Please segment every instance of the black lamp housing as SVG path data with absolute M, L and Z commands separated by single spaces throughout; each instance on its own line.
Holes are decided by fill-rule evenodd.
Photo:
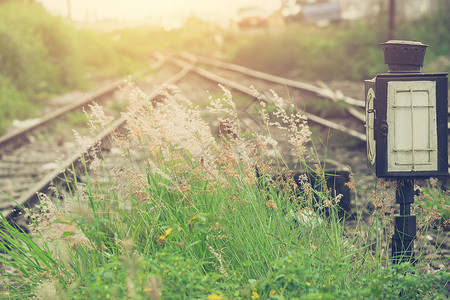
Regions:
M 366 98 L 366 119 L 367 153 L 370 168 L 374 170 L 377 177 L 431 177 L 448 175 L 448 138 L 447 134 L 448 126 L 448 84 L 447 73 L 434 73 L 430 74 L 422 73 L 421 69 L 427 45 L 414 41 L 402 41 L 394 40 L 381 44 L 385 58 L 385 63 L 389 65 L 388 73 L 378 75 L 374 78 L 365 82 Z

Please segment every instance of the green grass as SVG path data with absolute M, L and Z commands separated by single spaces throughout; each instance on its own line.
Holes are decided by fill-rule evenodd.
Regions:
M 441 187 L 438 181 L 434 179 L 430 179 L 427 186 L 425 186 L 418 201 L 419 214 L 430 217 L 432 226 L 450 229 L 450 195 L 448 190 L 444 190 L 445 186 Z
M 375 214 L 366 235 L 350 234 L 343 221 L 339 219 L 339 206 L 323 185 L 325 179 L 319 163 L 315 170 L 318 181 L 314 187 L 307 180 L 297 185 L 292 179 L 292 171 L 283 170 L 283 163 L 276 164 L 267 156 L 264 145 L 256 134 L 235 135 L 218 141 L 212 137 L 208 126 L 194 108 L 169 92 L 163 103 L 151 105 L 144 110 L 133 99 L 127 126 L 131 129 L 127 136 L 116 137 L 114 141 L 124 147 L 123 159 L 103 157 L 98 152 L 96 169 L 74 172 L 77 176 L 72 179 L 67 171 L 68 192 L 57 191 L 66 198 L 64 203 L 53 203 L 45 196 L 41 196 L 41 214 L 28 212 L 33 224 L 31 235 L 22 233 L 2 218 L 0 260 L 11 272 L 2 271 L 2 299 L 21 299 L 35 297 L 43 299 L 328 299 L 397 299 L 401 294 L 404 299 L 444 299 L 446 291 L 442 285 L 450 280 L 450 273 L 442 271 L 432 274 L 423 273 L 411 264 L 391 265 L 384 254 L 388 249 L 382 244 L 389 239 L 379 232 L 384 229 Z M 287 120 L 285 133 L 294 138 L 298 132 L 292 128 L 292 115 L 279 105 L 276 109 L 268 108 L 282 120 Z M 141 165 L 132 164 L 127 149 L 140 152 L 146 162 Z M 232 109 L 225 111 L 216 106 L 218 118 L 227 117 L 236 122 L 236 112 Z M 230 94 L 218 97 L 223 106 L 232 108 Z M 298 164 L 308 169 L 304 156 L 299 156 Z M 302 138 L 308 136 L 307 131 L 301 131 Z M 299 130 L 303 125 L 295 123 Z M 257 167 L 259 176 L 254 175 Z

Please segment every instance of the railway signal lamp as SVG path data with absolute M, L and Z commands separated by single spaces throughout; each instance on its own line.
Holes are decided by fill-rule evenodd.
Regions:
M 381 44 L 384 54 L 384 60 L 388 67 L 388 72 L 384 74 L 379 74 L 374 78 L 365 82 L 366 96 L 366 124 L 367 154 L 369 166 L 375 173 L 377 177 L 397 179 L 398 183 L 396 194 L 396 201 L 400 206 L 400 215 L 395 217 L 395 231 L 392 242 L 392 256 L 395 262 L 412 260 L 414 249 L 413 243 L 416 233 L 416 217 L 410 214 L 410 206 L 414 201 L 414 178 L 424 178 L 448 175 L 448 143 L 447 139 L 448 121 L 448 81 L 446 73 L 435 73 L 429 74 L 421 72 L 427 45 L 414 41 L 391 40 Z
M 375 171 L 377 177 L 417 177 L 444 176 L 448 175 L 447 130 L 448 126 L 447 73 L 426 74 L 421 72 L 425 52 L 427 45 L 418 42 L 392 40 L 381 44 L 384 52 L 384 59 L 389 68 L 387 74 L 378 74 L 374 79 L 366 81 L 366 122 L 367 154 L 370 167 Z

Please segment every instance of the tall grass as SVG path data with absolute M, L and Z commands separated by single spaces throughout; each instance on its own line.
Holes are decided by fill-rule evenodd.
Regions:
M 331 299 L 396 298 L 400 295 L 411 299 L 444 298 L 446 292 L 441 285 L 450 279 L 448 271 L 422 275 L 410 264 L 391 267 L 383 253 L 386 236 L 378 235 L 374 242 L 357 235 L 349 234 L 339 218 L 339 196 L 333 196 L 324 184 L 326 175 L 310 149 L 310 134 L 306 119 L 292 107 L 286 107 L 281 98 L 273 93 L 274 105 L 268 106 L 261 104 L 262 123 L 267 125 L 267 132 L 243 132 L 231 93 L 225 90 L 223 96 L 210 100 L 209 113 L 216 114 L 222 125 L 222 136 L 217 138 L 197 107 L 172 87 L 168 87 L 161 102 L 153 103 L 140 90 L 130 87 L 126 94 L 130 104 L 127 113 L 127 134 L 117 134 L 114 140 L 124 151 L 111 160 L 97 152 L 96 161 L 89 170 L 68 172 L 68 191 L 54 190 L 65 202 L 53 204 L 47 196 L 41 196 L 41 215 L 29 210 L 31 236 L 11 226 L 3 217 L 1 230 L 2 298 L 18 299 L 34 297 L 38 299 L 255 299 L 327 298 Z M 305 169 L 313 169 L 318 182 L 313 186 L 305 175 L 295 183 L 292 170 L 287 170 L 282 161 L 268 155 L 268 148 L 277 153 L 277 142 L 271 136 L 283 136 L 291 143 L 299 164 Z M 109 120 L 96 108 L 97 119 L 89 118 L 92 128 L 107 124 Z M 369 236 L 379 233 L 376 221 L 369 231 Z

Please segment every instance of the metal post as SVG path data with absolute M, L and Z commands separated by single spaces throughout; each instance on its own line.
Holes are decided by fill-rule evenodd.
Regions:
M 67 0 L 67 18 L 70 22 L 72 18 L 71 17 L 71 4 L 70 0 Z
M 396 194 L 396 203 L 400 204 L 400 215 L 395 217 L 395 231 L 392 240 L 392 254 L 393 262 L 397 264 L 408 261 L 414 263 L 414 240 L 416 236 L 416 216 L 411 215 L 411 205 L 414 201 L 414 179 L 397 179 L 398 184 Z
M 389 15 L 388 34 L 388 39 L 390 40 L 394 40 L 395 38 L 395 30 L 396 24 L 395 20 L 396 14 L 396 5 L 395 0 L 389 0 Z

